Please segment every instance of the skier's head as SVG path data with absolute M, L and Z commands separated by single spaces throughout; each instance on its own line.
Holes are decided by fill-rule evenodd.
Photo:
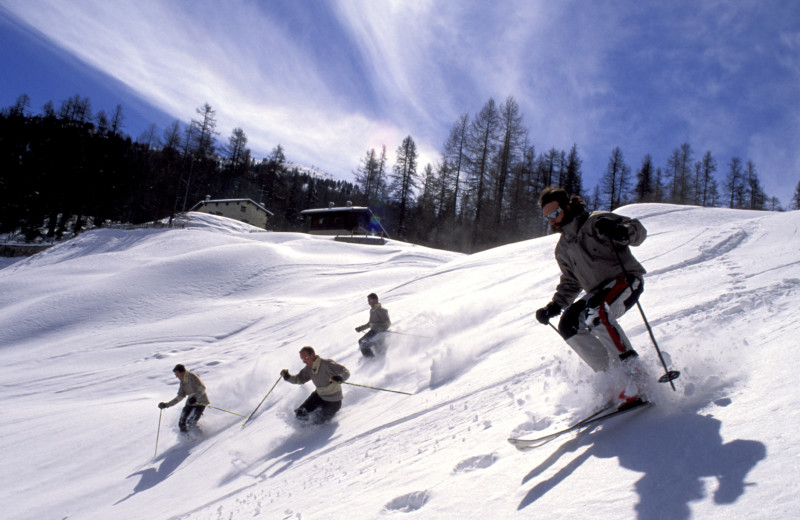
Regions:
M 173 368 L 173 373 L 181 380 L 186 372 L 186 369 L 184 365 L 180 364 L 178 364 Z
M 559 231 L 577 215 L 585 211 L 583 202 L 580 196 L 574 196 L 570 198 L 566 190 L 555 186 L 551 186 L 542 190 L 539 199 L 539 204 L 542 209 L 543 215 L 548 221 L 553 230 Z
M 299 353 L 301 358 L 301 359 L 305 364 L 310 366 L 316 358 L 316 354 L 312 346 L 305 346 L 300 349 Z
M 379 301 L 378 297 L 375 293 L 371 293 L 367 296 L 368 302 L 368 304 L 371 306 L 376 304 L 380 302 Z

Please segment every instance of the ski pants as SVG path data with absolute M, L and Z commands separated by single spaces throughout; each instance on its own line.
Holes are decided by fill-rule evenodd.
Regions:
M 569 346 L 596 372 L 607 370 L 612 360 L 623 360 L 637 355 L 626 335 L 617 322 L 619 318 L 636 303 L 643 289 L 643 281 L 634 277 L 629 283 L 623 275 L 604 284 L 599 288 L 589 293 L 569 306 L 560 319 L 558 330 Z
M 384 334 L 375 330 L 371 330 L 358 340 L 360 350 L 363 356 L 368 357 L 374 357 L 376 353 L 380 354 L 383 348 L 384 340 Z
M 183 409 L 179 421 L 179 427 L 181 432 L 186 432 L 190 429 L 195 427 L 197 422 L 202 415 L 205 409 L 205 406 L 186 404 Z
M 311 394 L 295 412 L 296 418 L 302 420 L 307 420 L 311 418 L 313 423 L 317 424 L 321 424 L 330 420 L 341 407 L 342 401 L 326 401 L 321 398 L 316 391 Z M 312 416 L 309 415 L 316 411 Z

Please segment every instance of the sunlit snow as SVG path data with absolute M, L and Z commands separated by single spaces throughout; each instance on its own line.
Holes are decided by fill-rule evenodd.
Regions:
M 581 519 L 796 518 L 800 516 L 798 379 L 797 305 L 800 288 L 800 212 L 770 213 L 664 205 L 634 205 L 617 211 L 641 219 L 650 236 L 633 252 L 649 271 L 641 304 L 670 366 L 682 372 L 675 391 L 654 381 L 663 372 L 641 317 L 635 308 L 620 319 L 651 374 L 654 407 L 557 440 L 533 451 L 519 452 L 505 441 L 510 435 L 538 436 L 593 411 L 608 380 L 585 367 L 551 328 L 536 323 L 534 311 L 549 301 L 558 279 L 553 235 L 467 256 L 390 240 L 386 246 L 353 245 L 303 234 L 262 232 L 225 218 L 193 213 L 187 229 L 125 231 L 99 229 L 0 269 L 0 402 L 4 411 L 0 427 L 0 506 L 3 518 L 16 519 L 429 519 Z M 245 429 L 241 417 L 210 408 L 201 419 L 202 437 L 183 441 L 176 430 L 180 405 L 163 411 L 157 457 L 158 402 L 174 397 L 178 383 L 170 370 L 178 362 L 202 376 L 213 406 L 249 416 L 286 368 L 296 373 L 302 366 L 297 352 L 305 344 L 350 368 L 352 383 L 410 392 L 411 396 L 345 385 L 344 405 L 331 424 L 299 428 L 291 413 L 314 388 L 279 382 Z M 354 328 L 368 319 L 367 293 L 376 292 L 394 320 L 385 359 L 362 361 Z

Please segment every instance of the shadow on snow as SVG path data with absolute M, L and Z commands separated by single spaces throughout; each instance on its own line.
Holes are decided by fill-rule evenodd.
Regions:
M 653 415 L 654 409 L 637 417 L 613 419 L 599 429 L 588 429 L 564 444 L 523 479 L 523 484 L 540 476 L 561 458 L 584 447 L 589 447 L 546 480 L 537 483 L 526 495 L 518 506 L 518 511 L 528 507 L 567 478 L 591 457 L 618 458 L 620 466 L 644 474 L 634 485 L 640 499 L 635 508 L 639 519 L 655 519 L 686 520 L 692 517 L 688 503 L 704 498 L 705 494 L 703 478 L 715 477 L 719 484 L 714 494 L 714 503 L 721 505 L 734 503 L 745 492 L 745 486 L 756 484 L 745 482 L 746 475 L 766 456 L 766 446 L 761 442 L 750 440 L 735 440 L 724 444 L 720 433 L 722 422 L 712 417 L 689 411 L 663 416 Z M 615 487 L 617 482 L 596 482 L 597 487 Z
M 162 463 L 156 468 L 148 468 L 144 470 L 133 473 L 125 478 L 131 478 L 137 476 L 141 477 L 139 481 L 132 492 L 124 498 L 117 501 L 114 505 L 121 503 L 139 493 L 152 488 L 164 481 L 187 459 L 195 445 L 194 443 L 182 443 L 168 450 L 160 458 Z

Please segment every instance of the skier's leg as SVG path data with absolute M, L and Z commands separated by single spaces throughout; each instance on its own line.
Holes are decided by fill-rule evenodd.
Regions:
M 204 412 L 206 407 L 204 406 L 192 406 L 187 418 L 186 425 L 187 429 L 190 430 L 197 427 L 197 423 Z
M 387 335 L 386 332 L 377 332 L 371 341 L 371 350 L 375 356 L 383 356 L 386 352 L 386 339 Z
M 183 407 L 179 420 L 179 427 L 180 431 L 184 433 L 188 431 L 187 423 L 189 415 L 191 411 L 191 406 L 187 405 Z
M 617 318 L 624 314 L 635 302 L 641 292 L 641 281 L 637 279 L 628 284 L 624 278 L 620 277 L 610 289 L 596 308 L 589 309 L 586 318 L 586 323 L 590 330 L 590 334 L 596 338 L 607 350 L 611 364 L 621 367 L 623 373 L 619 376 L 624 380 L 618 381 L 621 388 L 618 398 L 622 404 L 629 403 L 641 398 L 645 388 L 645 373 L 637 354 L 624 331 L 617 322 Z
M 571 305 L 566 309 L 561 318 L 558 329 L 568 345 L 578 354 L 580 358 L 596 372 L 604 371 L 608 366 L 609 362 L 608 350 L 595 336 L 591 335 L 586 323 L 587 302 L 588 298 L 584 297 Z
M 361 353 L 365 357 L 374 357 L 372 346 L 373 338 L 378 332 L 371 330 L 359 339 L 359 345 Z
M 314 419 L 314 424 L 321 424 L 329 421 L 341 407 L 342 402 L 341 400 L 332 402 L 328 401 L 322 401 L 321 405 Z
M 322 402 L 322 400 L 319 396 L 315 390 L 303 403 L 302 403 L 300 407 L 295 410 L 295 414 L 296 418 L 304 420 L 308 420 L 308 414 L 312 412 L 318 408 Z
M 584 322 L 593 336 L 604 345 L 612 359 L 617 358 L 624 360 L 637 355 L 625 333 L 616 320 L 622 316 L 638 297 L 640 284 L 640 280 L 634 280 L 630 286 L 624 278 L 620 278 L 613 282 L 600 300 L 592 303 L 587 310 Z
M 181 432 L 186 432 L 195 427 L 198 420 L 205 410 L 205 406 L 195 406 L 186 404 L 182 410 L 179 422 L 179 427 Z

